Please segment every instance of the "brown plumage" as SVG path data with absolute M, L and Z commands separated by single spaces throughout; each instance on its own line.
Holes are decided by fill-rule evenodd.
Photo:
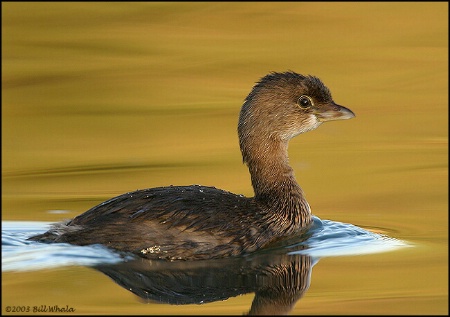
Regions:
M 255 85 L 242 106 L 238 126 L 239 141 L 244 162 L 248 165 L 255 196 L 249 198 L 212 187 L 194 185 L 190 186 L 173 186 L 139 190 L 115 197 L 96 206 L 66 223 L 56 225 L 47 232 L 29 239 L 44 242 L 66 242 L 79 245 L 101 244 L 120 251 L 131 252 L 147 258 L 175 260 L 180 259 L 188 260 L 214 258 L 239 255 L 255 251 L 283 237 L 304 232 L 312 221 L 310 208 L 288 162 L 288 141 L 299 134 L 315 129 L 324 121 L 354 118 L 353 111 L 334 103 L 329 90 L 317 77 L 305 76 L 293 72 L 269 73 Z

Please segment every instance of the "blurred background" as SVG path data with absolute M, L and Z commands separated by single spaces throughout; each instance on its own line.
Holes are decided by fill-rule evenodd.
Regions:
M 294 310 L 294 314 L 448 314 L 448 2 L 335 2 L 189 3 L 137 2 L 112 2 L 38 3 L 2 2 L 2 219 L 56 221 L 71 218 L 109 198 L 128 191 L 157 186 L 199 184 L 213 186 L 249 196 L 253 195 L 249 175 L 240 155 L 236 129 L 240 106 L 255 82 L 271 71 L 291 71 L 319 76 L 330 89 L 336 102 L 355 111 L 356 119 L 323 124 L 318 130 L 301 135 L 289 143 L 290 162 L 316 216 L 366 227 L 413 243 L 417 247 L 399 253 L 323 260 L 315 267 L 310 290 Z M 112 289 L 109 300 L 97 291 L 112 282 L 86 267 L 60 271 L 2 274 L 3 302 L 23 304 L 49 302 L 74 304 L 80 313 L 196 313 L 243 313 L 253 297 L 245 296 L 223 302 L 190 308 L 159 305 L 143 305 L 119 287 Z M 64 292 L 47 291 L 56 287 Z M 66 285 L 57 285 L 62 279 Z

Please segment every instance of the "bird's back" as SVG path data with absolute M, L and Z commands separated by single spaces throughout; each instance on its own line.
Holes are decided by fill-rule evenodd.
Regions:
M 140 190 L 117 196 L 94 207 L 65 224 L 61 224 L 48 232 L 32 239 L 40 241 L 65 242 L 79 245 L 102 244 L 121 251 L 132 252 L 148 258 L 177 259 L 196 259 L 220 257 L 254 251 L 273 239 L 273 232 L 264 221 L 264 212 L 253 199 L 211 187 L 193 185 L 191 186 L 176 186 L 162 187 Z

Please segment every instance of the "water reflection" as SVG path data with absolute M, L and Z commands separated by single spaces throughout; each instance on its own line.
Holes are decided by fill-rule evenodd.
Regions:
M 321 257 L 358 255 L 390 251 L 412 245 L 405 242 L 349 224 L 314 217 L 313 227 L 305 234 L 285 239 L 264 249 L 246 256 L 196 261 L 169 261 L 143 259 L 130 255 L 125 255 L 100 245 L 80 246 L 63 243 L 48 244 L 27 240 L 30 236 L 47 231 L 51 223 L 39 222 L 2 222 L 2 272 L 16 272 L 58 268 L 74 265 L 91 267 L 107 275 L 120 286 L 133 293 L 145 302 L 152 302 L 179 305 L 210 303 L 249 293 L 255 293 L 252 305 L 248 309 L 248 314 L 288 314 L 309 288 L 312 268 Z
M 196 261 L 168 262 L 140 259 L 118 264 L 94 266 L 94 268 L 107 275 L 119 285 L 137 295 L 145 302 L 152 302 L 181 305 L 190 304 L 200 304 L 223 300 L 243 294 L 256 293 L 248 314 L 253 315 L 275 315 L 288 314 L 309 288 L 312 268 L 315 262 L 311 256 L 300 254 L 287 255 L 285 250 L 280 252 L 273 251 L 245 257 Z

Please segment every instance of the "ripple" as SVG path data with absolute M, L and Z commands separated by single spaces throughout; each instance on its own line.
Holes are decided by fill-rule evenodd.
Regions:
M 392 238 L 386 235 L 372 232 L 351 224 L 327 220 L 322 220 L 317 217 L 313 217 L 314 222 L 310 232 L 311 236 L 303 244 L 307 247 L 303 250 L 290 252 L 289 254 L 307 254 L 314 257 L 321 257 L 342 256 L 359 255 L 384 252 L 392 251 L 400 248 L 413 246 L 407 242 Z
M 90 266 L 98 264 L 111 264 L 123 261 L 123 257 L 107 248 L 101 245 L 77 246 L 64 243 L 47 244 L 25 240 L 29 237 L 47 231 L 52 223 L 48 222 L 16 221 L 2 221 L 2 271 L 28 271 L 75 265 Z
M 90 266 L 101 264 L 114 264 L 130 258 L 116 252 L 101 245 L 80 246 L 62 243 L 47 244 L 26 240 L 31 236 L 47 231 L 52 223 L 48 222 L 24 221 L 2 221 L 2 271 L 28 271 L 75 265 Z M 350 224 L 320 219 L 314 216 L 314 222 L 310 232 L 311 236 L 305 241 L 287 247 L 287 254 L 306 254 L 316 258 L 335 256 L 341 256 L 358 255 L 391 251 L 411 245 L 403 241 L 392 238 L 385 235 L 372 232 Z M 300 250 L 294 247 L 299 245 L 305 246 Z M 292 247 L 296 251 L 289 251 Z

